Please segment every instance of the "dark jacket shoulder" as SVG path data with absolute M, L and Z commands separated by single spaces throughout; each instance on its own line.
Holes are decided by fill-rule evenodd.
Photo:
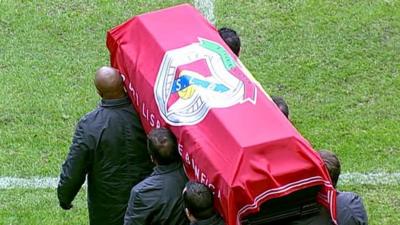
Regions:
M 184 210 L 182 195 L 182 191 L 187 181 L 187 178 L 183 170 L 182 162 L 177 162 L 167 165 L 159 165 L 154 168 L 154 172 L 148 177 L 133 187 L 125 215 L 125 225 L 148 224 L 156 224 L 165 225 L 169 224 L 182 225 L 186 225 L 188 222 Z
M 338 192 L 337 197 L 337 217 L 339 224 L 354 224 L 367 225 L 368 223 L 368 219 L 366 211 L 362 200 L 360 196 L 359 197 L 356 193 L 350 192 Z
M 195 222 L 190 224 L 191 225 L 225 225 L 225 223 L 221 216 L 220 215 L 216 213 L 211 217 L 203 220 L 199 220 Z

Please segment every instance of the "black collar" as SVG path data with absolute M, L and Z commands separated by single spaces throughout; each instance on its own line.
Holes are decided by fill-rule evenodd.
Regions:
M 100 103 L 100 107 L 117 107 L 125 105 L 130 104 L 130 101 L 128 96 L 125 96 L 125 97 L 117 99 L 102 99 Z
M 154 169 L 154 171 L 152 175 L 156 175 L 169 173 L 178 169 L 182 166 L 181 162 L 178 161 L 167 165 L 157 165 Z

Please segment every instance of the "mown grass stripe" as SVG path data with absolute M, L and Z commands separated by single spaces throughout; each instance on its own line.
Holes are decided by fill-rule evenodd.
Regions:
M 343 173 L 339 180 L 339 185 L 354 185 L 358 184 L 373 185 L 400 185 L 400 173 L 383 173 L 385 172 L 377 173 L 360 173 L 356 172 L 354 173 Z M 58 183 L 59 178 L 51 177 L 35 177 L 29 178 L 7 177 L 0 177 L 0 189 L 12 189 L 14 188 L 31 189 L 56 188 Z

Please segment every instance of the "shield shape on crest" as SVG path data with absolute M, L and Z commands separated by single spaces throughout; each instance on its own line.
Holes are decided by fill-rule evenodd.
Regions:
M 212 108 L 225 108 L 248 101 L 255 103 L 256 89 L 252 82 L 243 82 L 242 78 L 246 77 L 240 66 L 220 44 L 200 37 L 199 41 L 183 47 L 167 51 L 164 56 L 156 79 L 154 91 L 155 98 L 162 117 L 168 123 L 175 126 L 194 125 L 202 121 Z M 200 73 L 189 65 L 200 61 L 204 61 L 203 67 L 208 67 Z M 178 69 L 181 67 L 186 65 L 185 69 Z

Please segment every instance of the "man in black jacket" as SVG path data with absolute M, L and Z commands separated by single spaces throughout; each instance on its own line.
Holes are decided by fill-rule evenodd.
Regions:
M 338 225 L 368 225 L 368 219 L 366 211 L 364 207 L 362 199 L 356 194 L 352 192 L 343 192 L 337 191 L 336 205 L 337 219 Z M 325 150 L 318 151 L 328 170 L 333 185 L 335 189 L 341 172 L 341 167 L 340 162 L 336 155 L 333 152 Z M 293 221 L 290 225 L 321 225 L 325 224 L 329 225 L 333 224 L 330 219 L 330 215 L 322 207 L 320 213 Z
M 71 146 L 67 158 L 62 166 L 57 192 L 60 206 L 67 211 L 72 207 L 71 203 L 80 189 L 87 175 L 89 217 L 91 225 L 123 225 L 123 219 L 127 205 L 131 188 L 151 173 L 152 164 L 148 157 L 146 150 L 146 136 L 137 115 L 124 90 L 122 79 L 118 71 L 110 67 L 102 67 L 96 73 L 94 82 L 98 92 L 102 99 L 99 107 L 86 115 L 78 122 Z
M 175 136 L 167 128 L 156 128 L 151 131 L 148 136 L 148 151 L 151 158 L 155 165 L 154 171 L 150 176 L 132 188 L 127 210 L 125 216 L 125 225 L 187 225 L 188 222 L 184 213 L 183 201 L 182 196 L 182 191 L 187 181 L 178 152 Z
M 339 225 L 368 225 L 368 218 L 367 213 L 363 204 L 362 198 L 355 193 L 351 192 L 344 192 L 338 191 L 336 200 L 337 206 L 337 220 Z M 337 183 L 341 172 L 341 167 L 340 162 L 337 156 L 333 152 L 325 150 L 321 150 L 317 152 L 319 153 L 327 168 L 331 178 L 333 186 L 336 188 Z
M 213 194 L 210 189 L 203 184 L 191 181 L 189 181 L 186 185 L 183 192 L 183 196 L 185 207 L 185 211 L 187 216 L 190 221 L 190 225 L 223 225 L 225 224 L 223 220 L 217 212 L 215 212 L 213 204 Z

